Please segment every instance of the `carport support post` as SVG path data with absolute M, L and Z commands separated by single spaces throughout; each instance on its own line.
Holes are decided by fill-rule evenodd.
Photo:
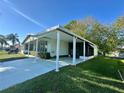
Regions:
M 84 47 L 86 47 L 85 42 L 84 40 L 83 45 L 83 50 L 84 62 L 85 60 L 85 52 L 86 48 Z
M 30 53 L 30 40 L 28 43 L 28 57 Z
M 26 44 L 24 44 L 23 49 L 23 54 L 26 49 Z
M 73 37 L 73 65 L 75 65 L 76 59 L 76 37 Z
M 56 52 L 56 72 L 60 71 L 59 70 L 59 55 L 60 43 L 60 33 L 61 32 L 57 31 L 57 44 L 56 49 L 57 47 Z
M 35 55 L 37 58 L 38 54 L 38 38 L 37 38 L 36 43 L 36 48 L 35 46 L 36 49 L 36 53 Z
M 98 54 L 98 50 L 96 45 L 94 45 L 93 49 L 94 47 L 94 56 L 97 56 Z
M 37 50 L 36 49 L 36 45 L 34 40 L 33 42 L 33 51 Z

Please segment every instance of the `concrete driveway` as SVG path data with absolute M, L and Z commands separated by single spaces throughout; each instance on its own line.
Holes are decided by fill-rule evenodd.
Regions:
M 2 90 L 14 85 L 25 81 L 31 79 L 35 77 L 43 74 L 53 70 L 55 69 L 55 62 L 48 61 L 34 58 L 26 58 L 28 59 L 23 59 L 11 61 L 2 63 L 0 63 L 0 90 Z M 69 64 L 63 63 L 61 61 L 60 66 L 62 67 L 67 65 Z

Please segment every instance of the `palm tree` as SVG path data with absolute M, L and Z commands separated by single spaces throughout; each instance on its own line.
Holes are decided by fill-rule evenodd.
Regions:
M 3 50 L 3 45 L 10 45 L 7 43 L 7 39 L 4 37 L 6 36 L 0 35 L 0 43 Z
M 19 38 L 17 37 L 19 37 L 17 33 L 13 34 L 14 33 L 7 35 L 7 39 L 11 41 L 13 46 L 18 42 L 20 44 Z

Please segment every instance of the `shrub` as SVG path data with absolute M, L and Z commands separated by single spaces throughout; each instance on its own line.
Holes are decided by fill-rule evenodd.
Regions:
M 39 57 L 45 59 L 50 59 L 51 57 L 49 52 L 45 53 L 41 53 L 43 52 L 39 53 L 38 52 Z

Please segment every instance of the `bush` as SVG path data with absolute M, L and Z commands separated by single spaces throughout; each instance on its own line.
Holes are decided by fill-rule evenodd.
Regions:
M 30 51 L 30 54 L 34 56 L 36 55 L 36 51 Z
M 51 58 L 50 53 L 46 52 L 48 53 L 44 53 L 40 52 L 42 53 L 38 53 L 39 57 L 45 59 L 50 59 Z

